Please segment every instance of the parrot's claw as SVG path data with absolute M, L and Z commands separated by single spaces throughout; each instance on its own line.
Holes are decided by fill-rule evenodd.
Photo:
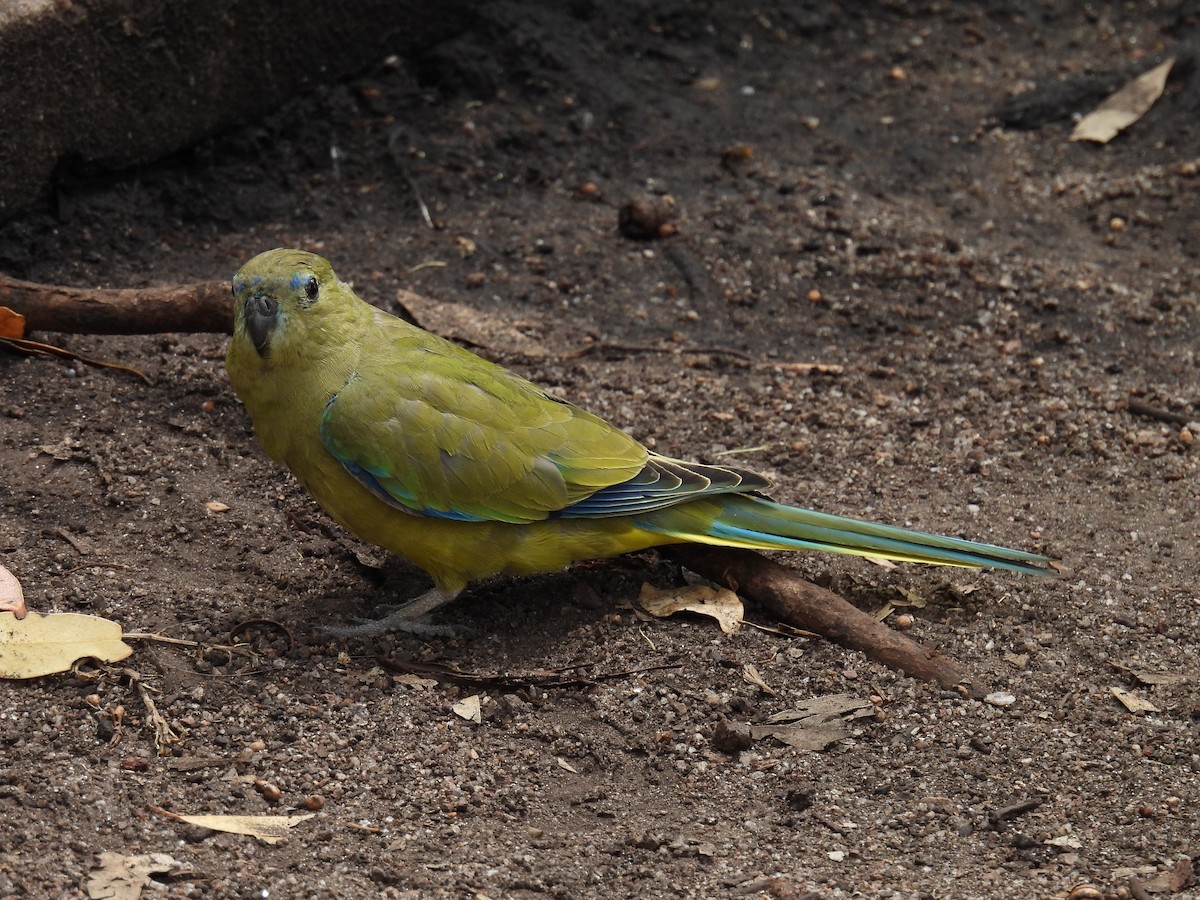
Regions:
M 462 631 L 452 626 L 431 623 L 428 617 L 436 609 L 453 599 L 434 588 L 402 605 L 386 607 L 391 612 L 378 619 L 352 619 L 357 624 L 342 626 L 323 626 L 318 630 L 323 634 L 336 637 L 376 637 L 392 632 L 401 631 L 424 637 L 457 637 Z

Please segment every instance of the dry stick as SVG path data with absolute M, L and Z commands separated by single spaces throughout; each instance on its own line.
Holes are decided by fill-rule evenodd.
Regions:
M 31 283 L 0 275 L 0 304 L 24 315 L 26 331 L 47 331 L 78 334 L 152 334 L 168 332 L 189 333 L 231 333 L 233 323 L 233 303 L 228 282 L 206 282 L 153 288 L 96 290 Z M 415 325 L 421 325 L 408 308 L 398 298 L 396 314 Z
M 814 632 L 838 643 L 863 652 L 873 659 L 916 678 L 932 682 L 946 688 L 965 689 L 973 696 L 980 694 L 969 682 L 966 672 L 958 662 L 934 650 L 929 650 L 887 627 L 836 594 L 802 579 L 795 572 L 752 551 L 694 545 L 673 545 L 661 549 L 684 566 L 753 600 L 790 625 Z
M 1191 417 L 1158 408 L 1138 400 L 1130 399 L 1127 404 L 1128 412 L 1132 415 L 1148 417 L 1171 424 L 1186 426 L 1197 418 Z
M 27 331 L 49 331 L 79 334 L 147 334 L 167 332 L 206 332 L 229 333 L 232 326 L 233 309 L 228 282 L 209 282 L 148 288 L 101 290 L 45 285 L 23 281 L 0 275 L 0 306 L 7 306 L 25 317 Z

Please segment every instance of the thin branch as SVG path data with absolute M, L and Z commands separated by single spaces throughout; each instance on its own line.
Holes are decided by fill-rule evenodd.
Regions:
M 691 570 L 713 581 L 726 586 L 760 605 L 789 625 L 819 634 L 842 645 L 862 651 L 873 659 L 909 675 L 948 688 L 966 690 L 972 697 L 982 693 L 969 684 L 966 672 L 958 662 L 934 650 L 929 650 L 882 624 L 838 595 L 805 580 L 795 572 L 752 551 L 696 545 L 673 545 L 659 549 Z
M 0 306 L 5 306 L 25 316 L 27 331 L 49 331 L 80 334 L 145 334 L 169 332 L 195 333 L 200 332 L 229 333 L 232 329 L 233 309 L 228 282 L 208 282 L 148 288 L 103 290 L 38 284 L 0 275 Z

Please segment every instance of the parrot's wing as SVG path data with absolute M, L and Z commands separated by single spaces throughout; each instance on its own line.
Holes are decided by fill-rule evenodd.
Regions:
M 690 499 L 717 494 L 758 492 L 771 486 L 769 480 L 748 470 L 686 462 L 652 453 L 643 469 L 637 475 L 621 483 L 602 488 L 591 495 L 563 509 L 560 514 L 563 518 L 596 518 L 636 515 L 675 505 Z
M 549 396 L 529 382 L 446 341 L 421 331 L 380 322 L 380 342 L 366 345 L 356 373 L 327 404 L 320 428 L 324 446 L 346 469 L 384 501 L 417 514 L 471 521 L 531 522 L 544 519 L 608 487 L 629 481 L 643 471 L 650 454 L 638 442 L 599 418 Z

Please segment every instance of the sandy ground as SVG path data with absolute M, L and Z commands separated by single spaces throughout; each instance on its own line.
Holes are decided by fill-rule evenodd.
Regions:
M 158 890 L 185 897 L 1063 897 L 1084 881 L 1105 897 L 1196 896 L 1191 860 L 1199 849 L 1197 482 L 1196 227 L 1198 137 L 1194 69 L 1186 57 L 1151 114 L 1107 147 L 1068 143 L 1071 120 L 1101 90 L 1194 40 L 1197 18 L 1184 6 L 990 4 L 589 3 L 492 3 L 462 38 L 289 105 L 267 120 L 136 172 L 65 174 L 51 211 L 0 226 L 0 265 L 10 276 L 93 287 L 147 286 L 227 278 L 252 254 L 281 244 L 321 251 L 368 300 L 392 309 L 398 288 L 419 293 L 418 318 L 619 424 L 661 452 L 751 466 L 774 477 L 781 501 L 1052 553 L 1071 570 L 1056 580 L 796 555 L 790 564 L 869 610 L 909 599 L 913 637 L 962 660 L 982 686 L 1015 698 L 1000 706 L 930 687 L 826 642 L 747 627 L 729 636 L 703 618 L 647 621 L 632 609 L 642 583 L 673 584 L 679 573 L 650 554 L 477 586 L 438 617 L 463 631 L 457 638 L 333 640 L 316 631 L 416 594 L 424 578 L 339 530 L 260 449 L 224 374 L 221 336 L 41 337 L 148 373 L 153 386 L 116 372 L 0 353 L 0 562 L 21 578 L 33 609 L 103 614 L 127 629 L 205 642 L 198 651 L 141 640 L 125 663 L 1 686 L 0 897 L 82 897 L 102 852 L 167 855 Z M 831 693 L 868 701 L 873 712 L 823 753 L 764 739 L 738 751 L 721 734 Z M 314 815 L 276 845 L 183 824 L 155 810 L 185 814 Z M 617 205 L 641 194 L 673 197 L 675 236 L 638 242 L 617 232 Z M 400 659 L 438 661 L 499 678 L 477 685 L 415 680 L 388 667 Z M 179 738 L 162 755 L 134 672 Z M 530 673 L 571 666 L 592 684 L 549 686 Z M 479 694 L 482 723 L 461 719 L 454 704 Z M 1114 687 L 1151 703 L 1154 711 L 1129 712 Z M 840 365 L 838 373 L 807 372 L 788 363 Z M 226 652 L 234 632 L 253 652 Z M 745 681 L 751 663 L 771 691 Z

